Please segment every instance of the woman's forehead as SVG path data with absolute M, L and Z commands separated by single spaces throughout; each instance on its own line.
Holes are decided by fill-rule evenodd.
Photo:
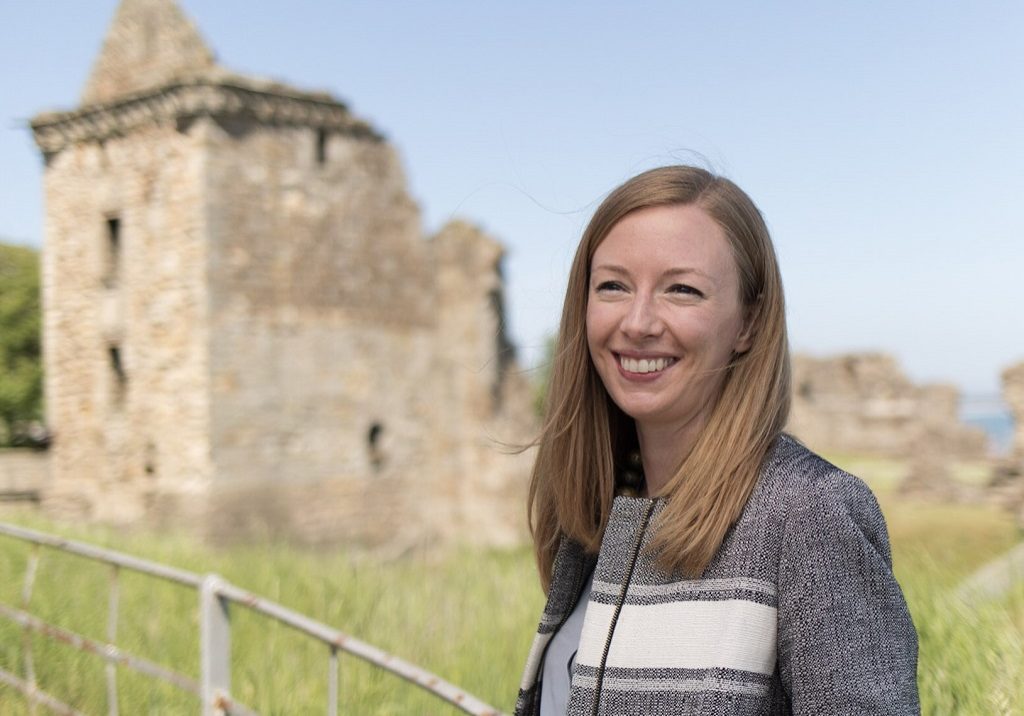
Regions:
M 632 212 L 615 224 L 595 249 L 591 261 L 591 270 L 604 269 L 613 271 L 657 269 L 661 272 L 690 272 L 716 275 L 736 270 L 731 244 L 719 224 L 704 210 L 694 205 L 652 207 Z

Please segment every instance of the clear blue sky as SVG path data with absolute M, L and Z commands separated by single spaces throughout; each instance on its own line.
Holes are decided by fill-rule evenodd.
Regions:
M 473 220 L 506 242 L 511 331 L 529 363 L 536 357 L 544 335 L 556 327 L 568 263 L 588 216 L 608 189 L 640 170 L 670 162 L 697 162 L 728 175 L 748 191 L 766 214 L 783 264 L 793 348 L 822 355 L 851 349 L 893 352 L 915 380 L 952 382 L 972 393 L 997 391 L 999 370 L 1024 355 L 1024 4 L 1017 2 L 565 2 L 373 1 L 180 0 L 224 65 L 239 72 L 280 78 L 307 89 L 328 89 L 389 136 L 399 148 L 429 231 L 456 215 Z M 0 6 L 0 63 L 5 69 L 0 86 L 0 236 L 35 245 L 42 241 L 41 163 L 24 123 L 39 110 L 75 106 L 117 0 L 4 1 Z

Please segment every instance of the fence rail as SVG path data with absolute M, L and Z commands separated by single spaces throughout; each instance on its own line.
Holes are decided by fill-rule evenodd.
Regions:
M 24 633 L 24 678 L 0 668 L 0 682 L 20 691 L 31 703 L 43 705 L 59 715 L 80 713 L 39 688 L 36 681 L 30 634 L 34 633 L 53 639 L 106 661 L 108 716 L 118 716 L 117 666 L 122 666 L 170 684 L 199 697 L 204 716 L 247 716 L 256 712 L 232 699 L 230 684 L 231 606 L 236 605 L 275 620 L 322 643 L 327 651 L 328 685 L 327 714 L 335 716 L 338 712 L 339 651 L 357 658 L 398 677 L 469 714 L 480 716 L 501 716 L 499 711 L 436 675 L 347 634 L 234 585 L 215 574 L 202 575 L 122 553 L 0 522 L 0 534 L 32 545 L 25 572 L 20 608 L 0 603 L 0 616 L 20 625 Z M 120 592 L 120 571 L 125 569 L 196 590 L 198 597 L 200 633 L 200 674 L 198 680 L 116 647 Z M 28 611 L 34 587 L 42 546 L 108 565 L 110 572 L 106 642 L 100 642 L 44 621 Z

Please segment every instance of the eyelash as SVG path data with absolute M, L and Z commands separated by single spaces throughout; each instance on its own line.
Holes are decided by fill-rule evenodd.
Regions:
M 674 284 L 668 288 L 668 292 L 694 296 L 700 298 L 704 298 L 704 293 L 692 286 L 685 284 Z M 596 291 L 600 292 L 605 291 L 620 291 L 625 290 L 623 285 L 619 282 L 615 281 L 606 281 L 599 283 L 596 287 Z
M 675 293 L 677 292 L 689 295 L 693 295 L 699 297 L 703 297 L 704 295 L 701 291 L 692 286 L 684 284 L 675 284 L 669 288 L 669 291 Z

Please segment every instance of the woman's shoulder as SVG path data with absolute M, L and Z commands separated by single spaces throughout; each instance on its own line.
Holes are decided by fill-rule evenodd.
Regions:
M 763 463 L 759 479 L 744 509 L 709 568 L 708 574 L 715 577 L 751 576 L 775 582 L 778 576 L 778 567 L 785 559 L 796 558 L 818 549 L 834 549 L 838 542 L 852 540 L 861 541 L 888 561 L 889 545 L 884 519 L 874 496 L 866 484 L 857 477 L 841 469 L 806 447 L 793 437 L 784 434 L 776 440 Z
M 784 498 L 787 503 L 830 502 L 838 501 L 853 504 L 860 502 L 877 503 L 869 487 L 858 477 L 838 467 L 804 445 L 790 434 L 782 434 L 770 450 L 762 466 L 761 481 L 773 492 Z
M 802 530 L 835 529 L 842 523 L 855 525 L 871 542 L 888 553 L 888 542 L 884 519 L 875 496 L 866 483 L 858 477 L 838 467 L 805 446 L 792 436 L 784 433 L 776 442 L 763 464 L 760 489 L 760 500 L 775 507 L 773 511 L 789 528 Z

